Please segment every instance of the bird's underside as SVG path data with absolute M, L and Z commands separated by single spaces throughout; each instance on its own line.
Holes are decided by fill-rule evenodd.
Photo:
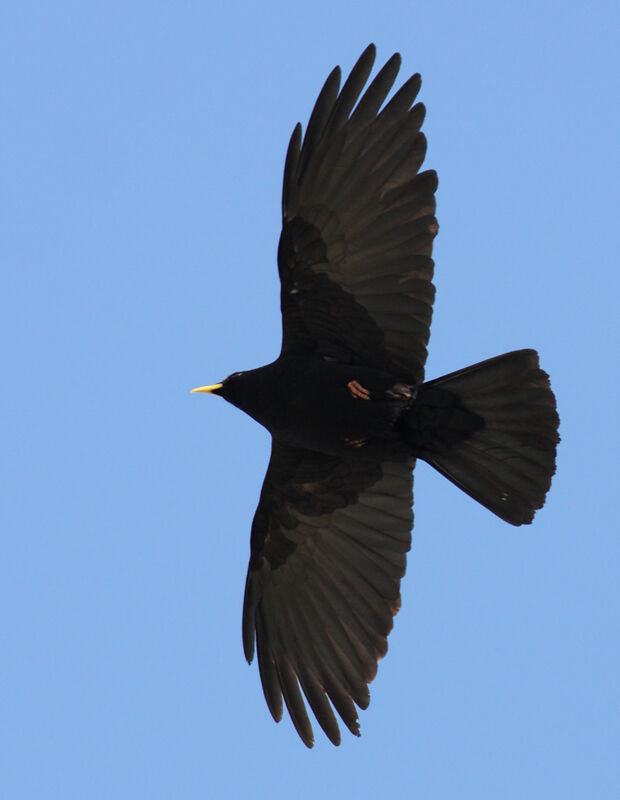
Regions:
M 201 390 L 219 394 L 255 418 L 272 433 L 271 456 L 253 523 L 243 613 L 243 646 L 249 662 L 256 651 L 265 698 L 275 720 L 281 720 L 284 703 L 303 742 L 311 747 L 314 740 L 306 702 L 332 743 L 340 743 L 337 714 L 353 734 L 359 735 L 357 708 L 367 708 L 370 684 L 387 649 L 387 638 L 400 605 L 400 587 L 411 542 L 413 469 L 416 458 L 424 459 L 480 503 L 511 524 L 528 523 L 543 504 L 555 467 L 558 419 L 548 379 L 532 350 L 515 351 L 424 384 L 424 372 L 434 296 L 432 244 L 438 228 L 435 213 L 436 172 L 419 172 L 427 149 L 422 126 L 425 106 L 415 103 L 421 76 L 413 75 L 387 100 L 399 70 L 400 56 L 392 56 L 363 92 L 375 60 L 374 45 L 365 50 L 340 90 L 340 68 L 330 74 L 317 100 L 303 138 L 298 124 L 289 143 L 283 181 L 283 225 L 278 253 L 283 333 L 281 356 L 272 365 L 233 376 Z

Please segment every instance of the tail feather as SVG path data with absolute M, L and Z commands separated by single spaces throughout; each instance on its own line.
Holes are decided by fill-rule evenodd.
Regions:
M 419 452 L 420 456 L 461 489 L 504 520 L 515 525 L 531 523 L 537 509 L 542 507 L 554 473 L 559 420 L 548 376 L 539 366 L 538 354 L 533 350 L 521 350 L 505 354 L 471 366 L 425 384 L 421 392 L 437 389 L 448 392 L 458 400 L 459 407 L 483 421 L 473 432 L 445 446 Z

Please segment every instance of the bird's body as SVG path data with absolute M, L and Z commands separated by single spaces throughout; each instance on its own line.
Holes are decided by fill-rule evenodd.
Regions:
M 514 525 L 529 524 L 545 500 L 555 468 L 558 421 L 554 396 L 534 350 L 519 350 L 492 358 L 426 383 L 424 373 L 434 297 L 432 246 L 438 227 L 435 215 L 436 173 L 419 171 L 427 148 L 421 129 L 425 106 L 414 101 L 421 84 L 419 75 L 412 76 L 386 101 L 398 73 L 400 56 L 391 57 L 363 93 L 376 55 L 372 45 L 365 50 L 341 89 L 339 67 L 330 74 L 317 100 L 303 140 L 299 124 L 291 137 L 284 170 L 282 231 L 278 251 L 283 331 L 281 355 L 267 366 L 229 376 L 220 383 L 194 390 L 219 394 L 265 426 L 272 436 L 271 456 L 251 530 L 251 548 L 243 610 L 243 647 L 249 662 L 256 648 L 264 695 L 274 719 L 281 720 L 284 700 L 302 741 L 312 747 L 313 733 L 301 692 L 330 740 L 337 745 L 341 738 L 334 709 L 353 733 L 360 734 L 356 707 L 368 707 L 368 684 L 374 677 L 400 603 L 400 584 L 411 542 L 414 464 L 421 458 L 494 513 Z
M 408 391 L 394 375 L 371 368 L 354 366 L 307 355 L 302 357 L 285 356 L 266 366 L 240 374 L 225 385 L 218 393 L 262 424 L 278 440 L 294 446 L 331 454 L 346 454 L 352 450 L 372 447 L 373 451 L 383 448 L 387 451 L 399 438 L 395 426 L 404 409 L 412 405 L 413 387 Z M 369 392 L 366 399 L 364 389 Z

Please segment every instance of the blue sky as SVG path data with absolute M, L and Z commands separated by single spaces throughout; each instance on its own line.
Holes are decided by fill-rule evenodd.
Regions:
M 2 355 L 0 503 L 0 794 L 12 799 L 307 798 L 607 798 L 618 797 L 618 580 L 617 492 L 619 112 L 618 9 L 616 2 L 326 2 L 34 3 L 25 1 L 0 10 L 1 146 L 0 242 Z M 369 41 L 377 42 L 379 62 L 400 50 L 404 76 L 422 71 L 429 167 L 438 169 L 437 300 L 427 373 L 431 378 L 509 349 L 536 346 L 557 394 L 562 423 L 558 470 L 548 501 L 531 528 L 515 529 L 499 521 L 422 463 L 416 468 L 414 537 L 399 616 L 362 722 L 362 739 L 348 736 L 336 750 L 318 733 L 314 751 L 305 750 L 287 719 L 276 727 L 264 704 L 256 667 L 247 667 L 241 651 L 240 617 L 251 521 L 268 457 L 268 434 L 223 401 L 189 394 L 190 388 L 272 360 L 278 352 L 280 329 L 275 261 L 283 158 L 291 129 L 307 116 L 325 76 L 337 62 L 347 71 Z

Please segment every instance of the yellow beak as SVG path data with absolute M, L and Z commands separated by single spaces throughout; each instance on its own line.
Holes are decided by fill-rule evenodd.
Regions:
M 216 384 L 205 386 L 195 388 L 190 391 L 193 393 L 211 393 L 219 389 L 224 385 L 221 383 L 216 383 Z

